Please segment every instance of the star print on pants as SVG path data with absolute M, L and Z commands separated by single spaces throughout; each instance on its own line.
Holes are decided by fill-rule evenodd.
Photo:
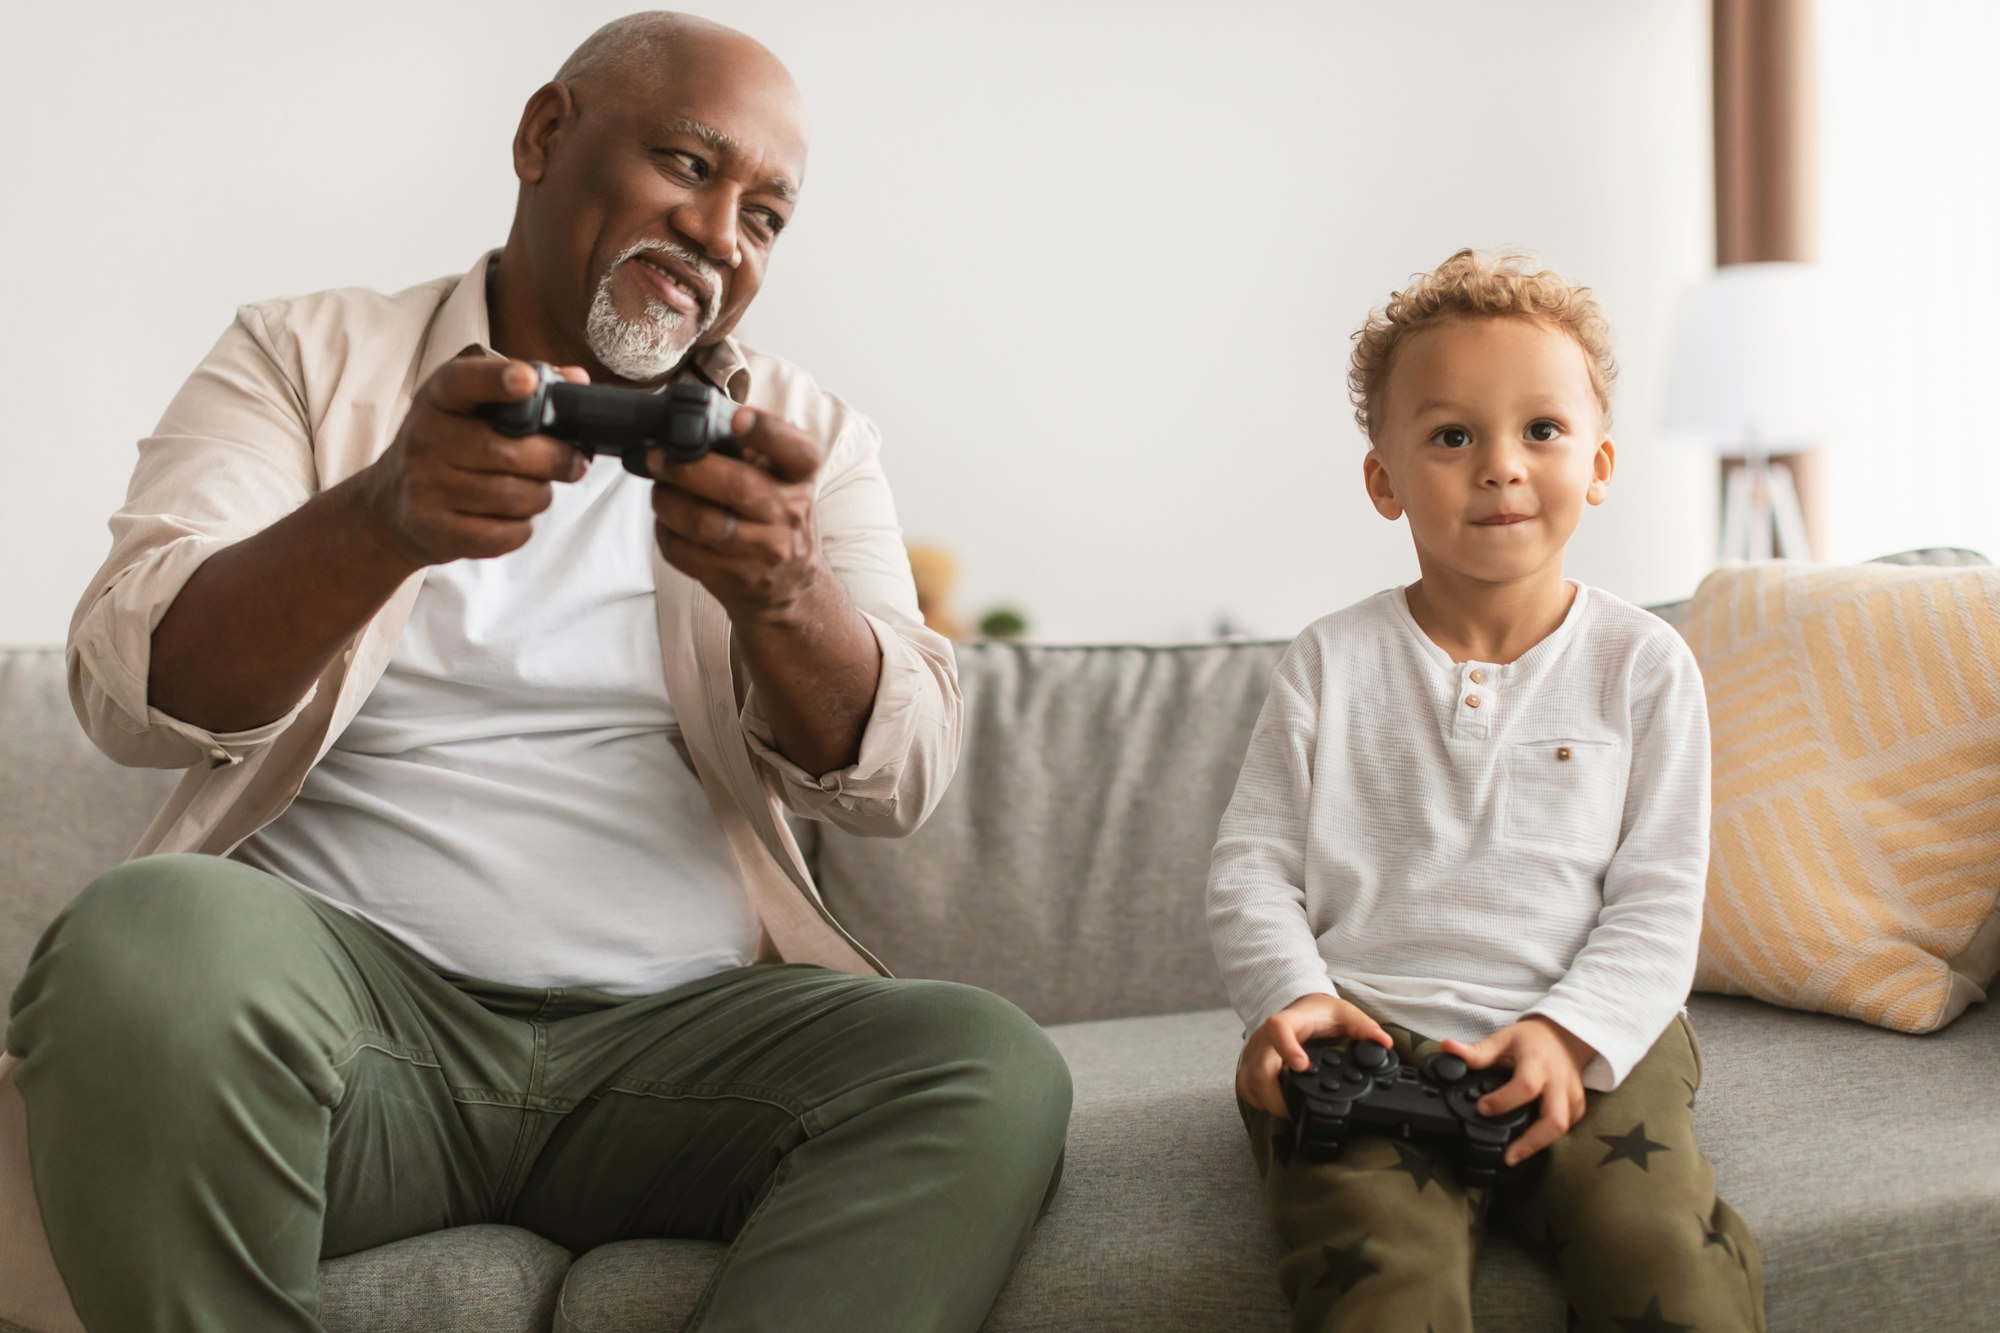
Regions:
M 1436 1165 L 1430 1158 L 1398 1141 L 1391 1141 L 1400 1161 L 1386 1169 L 1408 1173 L 1415 1182 L 1417 1190 L 1421 1194 L 1436 1174 Z
M 1311 1290 L 1317 1291 L 1330 1287 L 1336 1287 L 1339 1294 L 1344 1296 L 1360 1281 L 1379 1272 L 1381 1268 L 1362 1257 L 1362 1251 L 1366 1243 L 1365 1239 L 1350 1246 L 1338 1248 L 1328 1245 L 1322 1245 L 1327 1271 Z
M 1467 1190 L 1470 1206 L 1469 1230 L 1477 1232 L 1484 1223 L 1491 1204 L 1491 1191 L 1476 1188 Z
M 1649 1172 L 1649 1153 L 1669 1151 L 1668 1146 L 1649 1140 L 1645 1135 L 1644 1124 L 1641 1122 L 1623 1136 L 1596 1135 L 1611 1148 L 1599 1166 L 1607 1165 L 1619 1160 L 1630 1160 Z
M 1660 1300 L 1656 1294 L 1641 1315 L 1634 1317 L 1614 1317 L 1614 1322 L 1626 1333 L 1691 1333 L 1695 1326 L 1666 1320 L 1662 1312 Z

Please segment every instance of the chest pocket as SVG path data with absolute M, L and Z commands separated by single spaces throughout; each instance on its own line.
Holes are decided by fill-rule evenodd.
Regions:
M 1504 790 L 1502 794 L 1502 832 L 1507 839 L 1591 861 L 1606 860 L 1615 849 L 1620 830 L 1627 778 L 1619 747 L 1611 742 L 1553 739 L 1509 744 L 1504 759 Z

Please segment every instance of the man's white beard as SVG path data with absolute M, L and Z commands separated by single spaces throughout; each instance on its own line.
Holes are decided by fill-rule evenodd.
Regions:
M 600 363 L 614 374 L 628 381 L 643 382 L 662 377 L 676 367 L 712 319 L 716 303 L 706 295 L 701 298 L 705 318 L 695 323 L 657 297 L 647 296 L 644 312 L 635 320 L 625 320 L 614 307 L 611 284 L 617 269 L 635 255 L 656 247 L 642 245 L 633 247 L 613 262 L 596 290 L 586 321 L 586 342 Z

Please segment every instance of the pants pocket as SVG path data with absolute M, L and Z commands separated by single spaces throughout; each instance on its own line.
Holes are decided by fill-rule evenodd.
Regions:
M 1698 1090 L 1703 1082 L 1703 1059 L 1699 1041 L 1687 1015 L 1683 1012 L 1675 1017 L 1689 1045 L 1694 1069 L 1693 1085 Z

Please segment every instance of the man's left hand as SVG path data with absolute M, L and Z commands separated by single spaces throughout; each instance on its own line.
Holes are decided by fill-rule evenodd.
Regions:
M 649 456 L 649 466 L 656 479 L 652 498 L 658 545 L 666 562 L 700 582 L 739 624 L 755 620 L 782 622 L 802 609 L 810 592 L 830 575 L 817 535 L 814 482 L 822 460 L 817 444 L 781 418 L 749 408 L 738 408 L 732 422 L 732 432 L 744 451 L 743 461 L 713 453 L 690 463 L 669 462 L 657 450 Z
M 1596 1056 L 1594 1049 L 1555 1022 L 1536 1014 L 1493 1033 L 1483 1041 L 1469 1044 L 1447 1039 L 1442 1044 L 1444 1050 L 1465 1060 L 1469 1067 L 1512 1066 L 1512 1079 L 1480 1100 L 1478 1110 L 1487 1115 L 1504 1113 L 1541 1098 L 1541 1117 L 1507 1148 L 1504 1160 L 1508 1166 L 1517 1165 L 1557 1140 L 1581 1118 L 1586 1108 L 1581 1072 Z

